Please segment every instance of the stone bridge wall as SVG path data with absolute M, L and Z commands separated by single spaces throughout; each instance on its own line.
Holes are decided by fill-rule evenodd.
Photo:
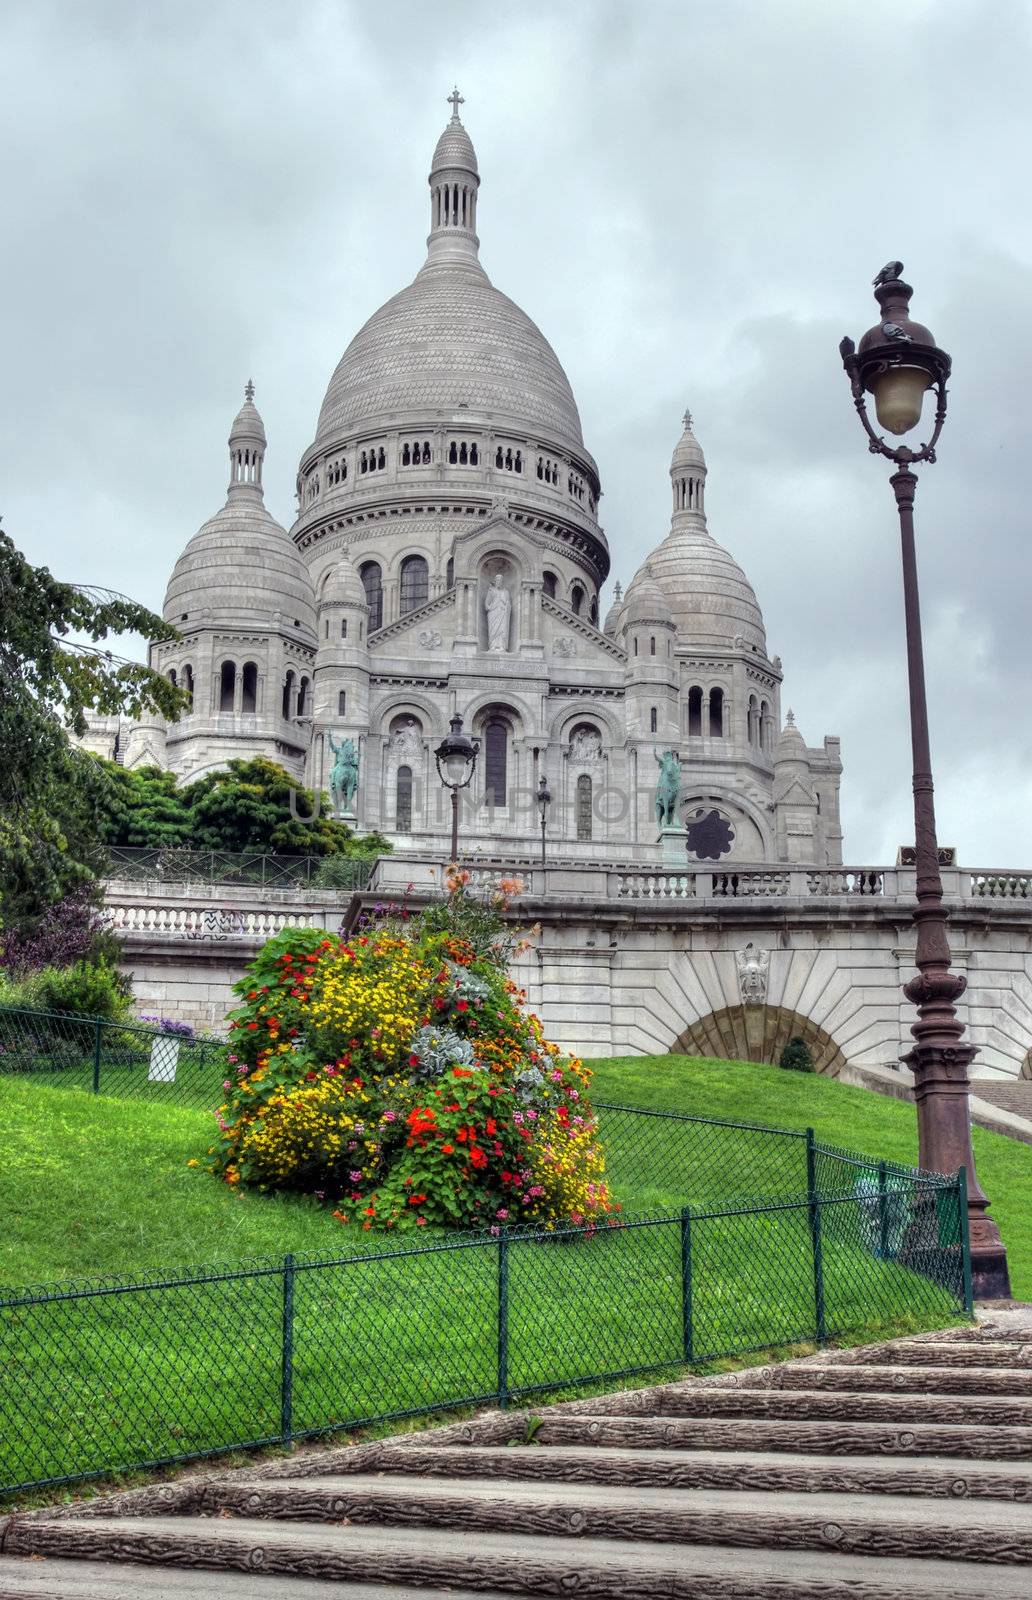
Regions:
M 521 918 L 542 923 L 542 935 L 516 972 L 550 1037 L 586 1055 L 684 1052 L 771 1061 L 794 1033 L 807 1039 L 820 1069 L 834 1074 L 850 1066 L 894 1067 L 909 1044 L 913 1009 L 902 997 L 901 986 L 914 973 L 913 872 L 880 868 L 763 869 L 699 873 L 571 864 L 525 867 Z M 355 895 L 330 891 L 238 889 L 110 882 L 107 889 L 108 914 L 123 943 L 139 1007 L 219 1029 L 232 1002 L 231 985 L 262 941 L 286 925 L 313 924 L 334 931 L 378 900 L 402 897 L 416 903 L 439 885 L 440 863 L 400 855 L 380 861 L 369 889 Z M 964 872 L 944 871 L 955 965 L 969 980 L 959 1009 L 979 1050 L 974 1076 L 1028 1076 L 1032 1033 L 1032 874 Z M 511 863 L 479 864 L 473 879 L 487 884 Z

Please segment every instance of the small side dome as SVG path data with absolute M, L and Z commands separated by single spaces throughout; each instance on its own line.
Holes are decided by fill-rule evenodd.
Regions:
M 637 573 L 629 586 L 623 608 L 621 623 L 623 627 L 645 624 L 674 628 L 675 623 L 669 602 L 653 576 L 650 565 L 646 565 Z
M 321 592 L 319 602 L 320 607 L 334 605 L 348 605 L 368 609 L 366 594 L 360 578 L 352 562 L 346 558 L 342 558 L 332 570 Z
M 805 741 L 795 722 L 794 713 L 790 708 L 787 713 L 786 722 L 778 740 L 775 753 L 775 760 L 778 765 L 788 762 L 806 762 L 806 748 Z
M 230 436 L 230 482 L 225 506 L 199 529 L 176 562 L 167 587 L 163 612 L 165 620 L 179 627 L 184 623 L 284 630 L 314 644 L 316 633 L 315 600 L 309 573 L 289 534 L 265 509 L 261 480 L 266 438 L 262 420 L 253 403 L 253 386 L 250 382 Z
M 613 598 L 604 620 L 603 631 L 606 636 L 615 637 L 619 630 L 622 620 L 624 608 L 624 603 L 621 584 L 618 579 L 614 586 Z

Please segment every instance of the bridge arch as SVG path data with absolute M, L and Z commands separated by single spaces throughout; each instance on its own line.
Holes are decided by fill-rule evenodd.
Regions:
M 776 1064 L 785 1045 L 794 1037 L 802 1038 L 809 1048 L 816 1072 L 836 1077 L 847 1063 L 843 1052 L 831 1035 L 809 1018 L 782 1006 L 741 1004 L 710 1012 L 685 1028 L 670 1048 L 671 1053 Z

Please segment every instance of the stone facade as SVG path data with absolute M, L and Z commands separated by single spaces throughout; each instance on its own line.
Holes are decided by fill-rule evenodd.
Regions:
M 490 282 L 480 262 L 477 224 L 480 178 L 472 142 L 455 112 L 437 144 L 430 170 L 431 222 L 426 261 L 411 284 L 381 307 L 355 336 L 334 372 L 297 477 L 298 512 L 289 536 L 265 509 L 261 482 L 267 438 L 250 388 L 230 435 L 231 477 L 227 504 L 188 544 L 169 583 L 164 615 L 181 631 L 181 643 L 152 646 L 151 661 L 191 689 L 193 709 L 177 723 L 94 730 L 90 744 L 133 765 L 152 761 L 190 779 L 239 755 L 268 754 L 316 788 L 328 789 L 334 745 L 350 738 L 358 753 L 357 827 L 384 831 L 400 850 L 445 849 L 451 814 L 432 756 L 456 711 L 481 746 L 478 772 L 465 798 L 464 836 L 486 851 L 530 849 L 539 829 L 535 795 L 542 773 L 552 794 L 548 835 L 581 859 L 684 859 L 687 824 L 689 859 L 745 863 L 840 863 L 838 740 L 810 748 L 781 710 L 782 662 L 768 651 L 761 610 L 742 570 L 709 534 L 705 508 L 706 462 L 688 415 L 671 461 L 671 528 L 600 623 L 600 603 L 611 560 L 598 515 L 601 485 L 564 369 L 536 324 Z M 657 812 L 657 763 L 667 756 L 673 802 Z

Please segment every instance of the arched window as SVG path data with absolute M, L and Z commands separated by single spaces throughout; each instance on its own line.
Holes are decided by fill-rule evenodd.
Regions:
M 381 446 L 378 451 L 377 456 L 377 465 L 378 469 L 383 469 L 386 464 L 386 457 L 384 448 Z
M 340 626 L 340 636 L 342 640 L 347 638 L 348 628 L 348 622 L 347 618 L 342 618 Z
M 593 626 L 598 626 L 599 610 L 597 597 L 593 595 L 590 606 L 590 620 Z
M 296 716 L 299 718 L 303 716 L 306 711 L 309 682 L 307 677 L 301 676 L 299 683 L 297 701 Z
M 658 711 L 656 707 L 652 707 L 650 711 L 650 732 L 654 734 L 658 732 Z
M 750 695 L 748 705 L 747 722 L 748 742 L 755 747 L 759 742 L 759 713 L 756 695 Z
M 446 566 L 445 581 L 447 589 L 451 589 L 454 585 L 455 579 L 455 566 L 454 557 L 449 557 Z
M 257 665 L 253 662 L 246 662 L 243 668 L 242 684 L 241 710 L 246 713 L 254 713 L 257 709 L 257 682 L 258 672 Z
M 770 709 L 767 701 L 763 700 L 760 705 L 759 712 L 759 737 L 758 741 L 761 749 L 769 751 L 772 743 Z
M 396 827 L 399 832 L 410 832 L 412 825 L 412 799 L 413 777 L 411 766 L 403 765 L 397 769 L 396 786 Z
M 292 702 L 294 693 L 295 675 L 291 669 L 287 671 L 282 693 L 282 717 L 286 720 L 292 716 Z
M 557 591 L 557 577 L 555 573 L 546 570 L 543 575 L 543 591 L 547 596 L 555 598 Z
M 654 636 L 650 636 L 650 655 L 655 657 L 656 651 L 656 641 Z
M 346 700 L 347 698 L 345 689 L 338 691 L 338 698 L 337 709 L 338 715 L 342 717 L 346 715 Z
M 709 734 L 714 737 L 722 737 L 724 730 L 723 726 L 724 708 L 724 692 L 719 686 L 710 690 L 709 701 Z
M 458 464 L 458 446 L 456 440 L 450 441 L 448 457 L 449 464 Z
M 183 666 L 182 675 L 183 680 L 182 687 L 186 690 L 188 697 L 188 708 L 192 710 L 194 695 L 194 677 L 192 665 L 187 664 Z
M 576 787 L 576 836 L 578 840 L 590 840 L 592 836 L 592 779 L 589 774 L 583 773 L 578 776 Z
M 639 652 L 639 647 L 638 638 L 636 634 L 633 639 L 633 653 L 636 657 Z
M 370 615 L 369 620 L 371 632 L 381 628 L 383 621 L 383 604 L 382 573 L 379 564 L 374 561 L 368 561 L 361 566 L 360 574 Z
M 402 452 L 401 466 L 409 466 L 411 463 L 411 448 L 408 442 L 403 445 Z
M 487 723 L 484 732 L 484 752 L 485 798 L 488 804 L 503 807 L 507 804 L 507 755 L 508 729 L 504 722 L 496 718 Z
M 689 689 L 688 704 L 688 732 L 690 736 L 701 736 L 703 731 L 702 722 L 702 713 L 703 693 L 701 687 L 694 686 Z
M 175 668 L 169 668 L 167 675 L 170 682 L 173 686 L 177 686 L 177 672 Z
M 234 707 L 236 675 L 236 666 L 233 661 L 227 660 L 222 663 L 220 671 L 220 688 L 219 711 L 233 711 Z
M 402 562 L 400 576 L 400 611 L 403 616 L 426 602 L 428 598 L 428 564 L 422 556 L 414 555 L 408 557 Z
M 584 589 L 579 585 L 575 584 L 571 592 L 571 599 L 570 603 L 571 609 L 575 615 L 580 615 L 584 600 Z

